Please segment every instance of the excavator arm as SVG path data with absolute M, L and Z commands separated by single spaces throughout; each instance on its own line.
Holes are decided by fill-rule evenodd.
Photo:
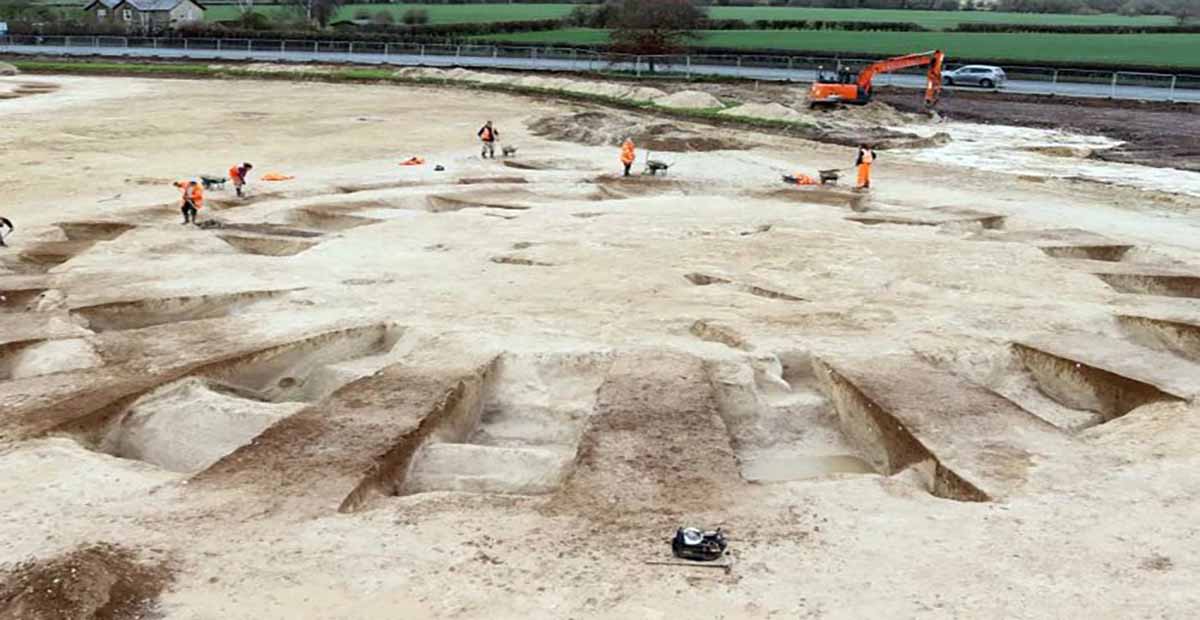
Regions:
M 877 74 L 891 72 L 915 66 L 929 65 L 925 98 L 926 107 L 933 107 L 937 102 L 942 89 L 942 67 L 944 59 L 944 53 L 939 50 L 925 52 L 887 59 L 873 64 L 864 69 L 858 76 L 857 84 L 861 93 L 870 93 L 873 79 Z

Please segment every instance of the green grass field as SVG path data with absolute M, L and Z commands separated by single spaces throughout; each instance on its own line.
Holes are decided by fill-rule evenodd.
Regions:
M 932 29 L 949 29 L 960 23 L 1026 23 L 1059 25 L 1172 25 L 1173 18 L 1160 16 L 1129 17 L 1113 15 L 1028 14 L 1014 13 L 921 11 L 910 10 L 828 9 L 793 7 L 711 7 L 708 14 L 714 19 L 771 20 L 800 20 L 902 22 L 917 23 Z M 566 16 L 574 6 L 569 4 L 495 4 L 481 5 L 360 4 L 346 6 L 339 11 L 337 18 L 351 18 L 361 7 L 371 12 L 391 11 L 397 19 L 407 10 L 417 8 L 427 10 L 432 24 L 551 19 Z M 239 14 L 235 5 L 208 5 L 206 20 L 213 21 L 233 19 Z M 269 15 L 284 10 L 279 6 L 261 5 L 256 10 Z
M 1200 68 L 1200 34 L 1072 35 L 1068 34 L 942 33 L 810 31 L 706 31 L 697 45 L 733 48 L 758 48 L 813 51 L 897 54 L 942 48 L 951 57 L 994 59 L 1033 64 L 1039 61 Z M 478 38 L 510 42 L 569 44 L 602 44 L 608 41 L 607 30 L 563 29 L 554 31 L 487 36 Z
M 520 21 L 561 18 L 567 15 L 574 5 L 566 4 L 502 4 L 480 5 L 437 5 L 403 4 L 386 5 L 376 4 L 358 4 L 341 7 L 335 19 L 351 19 L 361 8 L 373 13 L 384 11 L 392 12 L 398 23 L 405 12 L 411 9 L 423 9 L 428 13 L 431 24 L 469 23 L 504 21 Z M 209 5 L 204 17 L 209 21 L 217 21 L 234 19 L 241 13 L 235 5 Z M 283 7 L 267 5 L 257 7 L 256 11 L 272 16 L 288 9 Z
M 1012 23 L 1048 25 L 1173 25 L 1174 18 L 1159 16 L 1145 16 L 1129 17 L 1113 15 L 1032 14 L 973 11 L 960 11 L 956 12 L 938 11 L 868 9 L 833 9 L 790 7 L 710 7 L 709 16 L 715 19 L 768 20 L 791 20 L 795 19 L 833 21 L 906 22 L 916 23 L 931 29 L 949 29 L 961 23 Z

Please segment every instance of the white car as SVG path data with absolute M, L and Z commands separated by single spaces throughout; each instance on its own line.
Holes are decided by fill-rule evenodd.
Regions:
M 944 85 L 952 86 L 957 85 L 973 85 L 988 89 L 999 88 L 1005 83 L 1007 78 L 1005 73 L 1000 67 L 981 65 L 967 65 L 951 71 L 943 72 L 942 79 Z

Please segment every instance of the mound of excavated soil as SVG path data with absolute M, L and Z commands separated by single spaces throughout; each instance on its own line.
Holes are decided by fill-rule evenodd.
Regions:
M 27 561 L 12 568 L 0 581 L 0 618 L 30 620 L 130 619 L 144 617 L 154 605 L 158 596 L 171 580 L 171 570 L 164 565 L 148 565 L 139 563 L 134 551 L 108 544 L 95 544 L 49 559 Z
M 639 122 L 629 118 L 598 111 L 538 118 L 529 123 L 530 132 L 548 139 L 594 146 L 619 146 L 626 137 L 631 137 L 639 149 L 646 149 L 654 151 L 707 151 L 745 148 L 744 143 L 684 128 L 668 123 Z
M 420 67 L 405 67 L 397 70 L 393 73 L 396 77 L 414 79 L 448 79 L 444 72 L 439 69 Z
M 4 63 L 0 63 L 0 76 L 11 76 L 18 75 L 19 73 L 18 69 L 14 66 L 10 64 Z
M 330 68 L 302 64 L 290 65 L 271 63 L 250 63 L 243 65 L 217 64 L 209 65 L 209 69 L 220 70 L 239 70 L 267 74 L 300 73 L 315 73 L 328 74 L 334 72 Z
M 918 136 L 911 134 L 896 132 L 891 132 L 895 134 L 875 141 L 871 143 L 877 148 L 885 150 L 896 149 L 917 149 L 938 147 L 949 143 L 953 140 L 948 133 L 942 132 L 935 133 L 931 136 Z
M 626 86 L 611 83 L 580 81 L 573 81 L 570 85 L 565 88 L 568 92 L 591 95 L 618 98 L 623 98 L 629 95 L 630 89 Z
M 1060 146 L 1033 146 L 1022 149 L 1027 151 L 1055 157 L 1074 158 L 1085 159 L 1091 157 L 1093 153 L 1092 149 L 1084 147 Z
M 704 109 L 720 108 L 724 107 L 719 99 L 705 92 L 692 90 L 683 90 L 667 96 L 654 99 L 654 104 L 664 107 L 686 109 Z
M 875 101 L 862 106 L 846 106 L 839 108 L 833 112 L 841 122 L 852 122 L 866 125 L 885 126 L 890 126 L 928 122 L 929 118 L 923 115 L 902 112 L 887 104 Z
M 623 98 L 634 101 L 652 101 L 666 95 L 664 91 L 651 87 L 640 86 L 631 88 L 627 94 Z
M 395 71 L 394 75 L 404 78 L 447 80 L 467 82 L 496 84 L 500 83 L 552 91 L 558 91 L 643 102 L 652 101 L 667 96 L 664 91 L 649 87 L 632 87 L 614 83 L 532 75 L 517 75 L 489 73 L 460 68 L 447 70 L 421 67 L 407 67 Z
M 722 111 L 721 114 L 725 115 L 750 118 L 774 120 L 797 121 L 803 121 L 809 118 L 808 115 L 778 103 L 747 103 Z

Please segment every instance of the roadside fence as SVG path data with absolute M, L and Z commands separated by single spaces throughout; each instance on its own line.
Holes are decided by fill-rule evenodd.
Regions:
M 346 41 L 309 41 L 278 39 L 241 39 L 93 36 L 0 35 L 0 53 L 82 55 L 371 64 L 406 66 L 461 67 L 584 72 L 604 75 L 621 74 L 685 80 L 702 77 L 731 77 L 769 81 L 810 82 L 819 68 L 832 69 L 847 66 L 856 71 L 874 60 L 832 56 L 788 56 L 757 54 L 720 55 L 700 54 L 661 56 L 622 55 L 568 47 L 477 44 L 435 44 Z M 1200 75 L 1067 69 L 1005 65 L 1009 81 L 1002 89 L 1014 93 L 1168 101 L 1200 102 Z M 924 88 L 924 72 L 919 68 L 877 76 L 875 84 Z

